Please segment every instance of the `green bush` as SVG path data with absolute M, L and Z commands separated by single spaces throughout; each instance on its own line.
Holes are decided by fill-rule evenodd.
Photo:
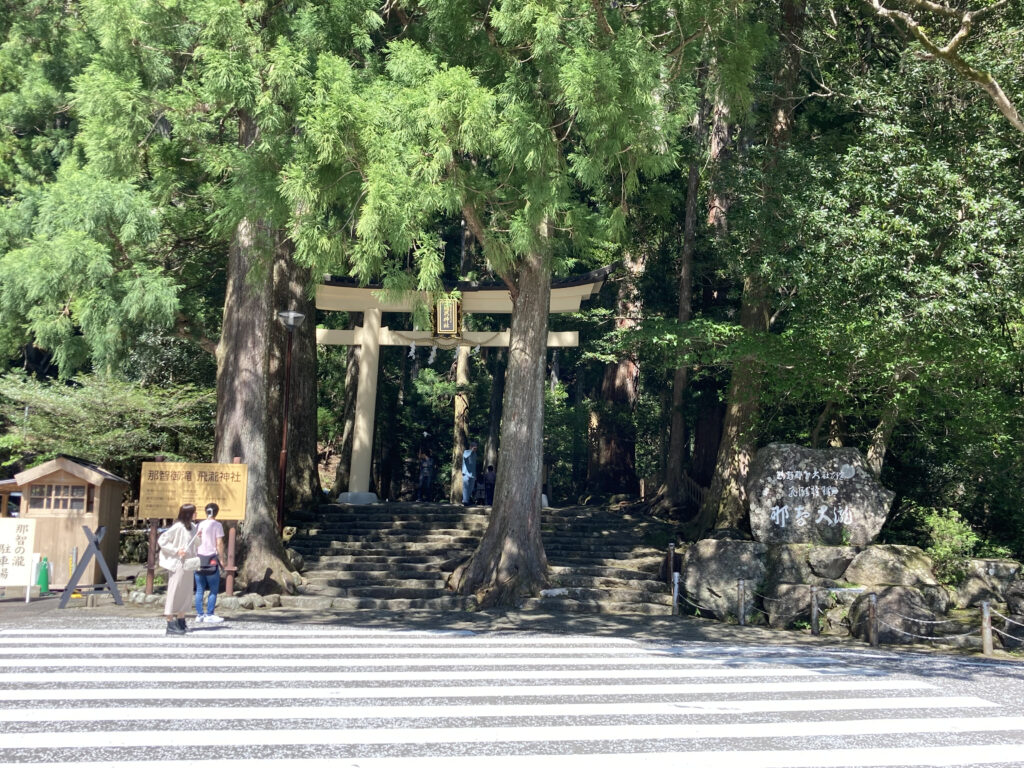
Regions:
M 936 574 L 943 584 L 956 584 L 966 576 L 969 561 L 974 555 L 980 543 L 980 538 L 957 510 L 949 508 L 921 508 L 920 519 L 928 534 L 929 544 L 925 550 L 933 561 Z

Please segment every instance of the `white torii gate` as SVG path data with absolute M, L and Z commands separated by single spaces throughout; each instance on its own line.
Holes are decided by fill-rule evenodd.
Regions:
M 327 276 L 316 292 L 316 308 L 327 311 L 363 312 L 363 325 L 350 330 L 316 329 L 317 344 L 361 346 L 348 494 L 341 499 L 357 503 L 376 501 L 376 496 L 369 492 L 372 457 L 372 444 L 379 363 L 380 345 L 466 346 L 509 347 L 509 331 L 462 332 L 458 338 L 437 337 L 430 331 L 394 331 L 381 325 L 383 312 L 412 312 L 415 300 L 426 301 L 430 297 L 413 294 L 396 300 L 382 298 L 380 285 L 360 286 L 355 280 Z M 608 266 L 587 274 L 552 281 L 550 313 L 578 312 L 582 301 L 596 295 L 613 267 Z M 456 287 L 461 292 L 462 313 L 512 314 L 511 294 L 503 284 L 481 284 L 473 282 L 459 282 Z M 547 347 L 574 347 L 578 345 L 578 331 L 548 333 Z

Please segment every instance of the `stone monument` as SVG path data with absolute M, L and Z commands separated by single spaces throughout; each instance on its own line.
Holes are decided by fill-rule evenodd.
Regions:
M 857 448 L 812 449 L 790 444 L 774 443 L 758 450 L 746 486 L 748 498 L 751 529 L 755 539 L 767 545 L 803 543 L 822 545 L 867 546 L 877 536 L 888 515 L 895 494 L 880 485 Z

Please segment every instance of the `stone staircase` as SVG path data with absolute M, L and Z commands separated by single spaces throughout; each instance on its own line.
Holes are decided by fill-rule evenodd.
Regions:
M 408 611 L 417 609 L 451 611 L 475 610 L 477 599 L 453 594 L 444 587 L 449 576 L 474 550 L 488 523 L 488 508 L 430 504 L 388 503 L 362 506 L 341 504 L 322 506 L 316 513 L 292 513 L 287 522 L 296 529 L 288 545 L 305 560 L 300 594 L 281 597 L 281 606 L 325 611 L 374 610 Z M 540 596 L 525 600 L 520 609 L 560 612 L 671 614 L 671 594 L 659 575 L 667 544 L 672 540 L 673 526 L 652 518 L 592 507 L 543 510 L 542 536 L 549 563 L 550 586 Z

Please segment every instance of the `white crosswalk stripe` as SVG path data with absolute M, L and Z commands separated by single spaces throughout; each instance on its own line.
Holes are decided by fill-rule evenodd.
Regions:
M 841 766 L 1024 766 L 1024 717 L 985 697 L 945 688 L 924 676 L 897 674 L 870 659 L 796 648 L 749 648 L 694 644 L 683 646 L 646 645 L 621 638 L 344 629 L 221 628 L 171 639 L 140 624 L 123 630 L 58 630 L 39 638 L 26 630 L 0 630 L 0 768 L 17 765 L 140 768 L 201 765 L 205 768 L 469 768 L 627 768 L 660 764 L 690 768 Z

